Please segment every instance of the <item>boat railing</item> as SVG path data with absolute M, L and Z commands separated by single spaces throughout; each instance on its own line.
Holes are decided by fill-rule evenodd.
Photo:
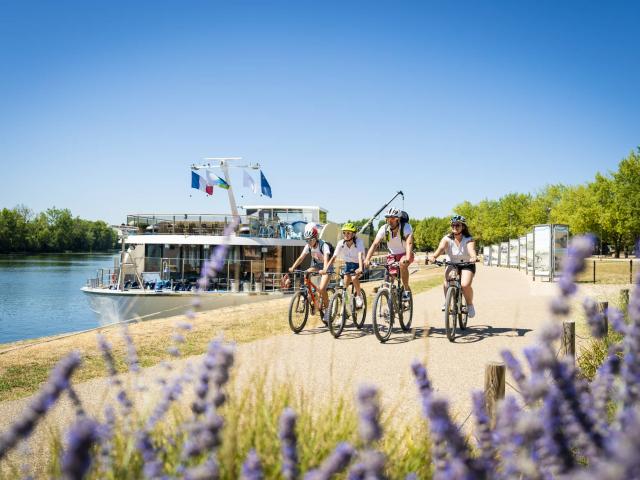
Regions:
M 138 235 L 152 234 L 159 235 L 207 235 L 222 236 L 233 219 L 232 215 L 205 214 L 201 215 L 187 214 L 137 214 L 127 216 L 127 228 L 136 227 Z M 245 236 L 269 238 L 302 239 L 302 233 L 307 222 L 303 219 L 286 221 L 271 217 L 262 217 L 258 215 L 240 215 L 234 233 L 240 236 Z

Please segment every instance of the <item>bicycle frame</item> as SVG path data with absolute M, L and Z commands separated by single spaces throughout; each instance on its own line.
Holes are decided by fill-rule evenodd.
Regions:
M 309 279 L 313 275 L 320 275 L 316 272 L 311 272 L 300 270 L 292 273 L 303 274 L 303 282 L 300 287 L 300 290 L 305 292 L 305 294 L 312 302 L 315 309 L 319 310 L 321 304 L 317 294 L 319 288 Z

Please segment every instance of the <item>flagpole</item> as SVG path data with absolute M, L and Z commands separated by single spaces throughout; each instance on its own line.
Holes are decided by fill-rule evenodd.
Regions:
M 230 187 L 227 189 L 231 211 L 232 214 L 237 223 L 239 223 L 240 219 L 235 198 L 233 191 L 233 186 L 231 186 L 230 178 L 227 164 L 225 160 L 221 160 L 221 168 L 223 172 L 225 181 Z

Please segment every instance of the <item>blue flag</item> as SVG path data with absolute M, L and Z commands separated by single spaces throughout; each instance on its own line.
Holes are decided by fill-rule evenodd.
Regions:
M 260 171 L 261 183 L 261 188 L 262 194 L 263 194 L 271 198 L 272 197 L 271 188 L 267 180 L 262 172 L 263 171 Z

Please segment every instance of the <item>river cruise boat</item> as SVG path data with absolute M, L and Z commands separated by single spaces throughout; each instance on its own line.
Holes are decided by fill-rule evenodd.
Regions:
M 127 217 L 126 228 L 136 227 L 136 232 L 123 236 L 121 253 L 114 261 L 113 268 L 101 270 L 81 289 L 88 297 L 91 308 L 99 315 L 102 324 L 139 319 L 150 319 L 182 314 L 192 305 L 203 263 L 217 246 L 226 243 L 228 248 L 224 266 L 215 278 L 210 279 L 207 289 L 199 292 L 200 310 L 213 309 L 281 297 L 286 291 L 294 287 L 284 276 L 301 252 L 305 244 L 302 235 L 307 222 L 314 222 L 321 226 L 321 237 L 334 243 L 339 233 L 339 226 L 326 221 L 327 211 L 319 206 L 287 206 L 255 205 L 245 207 L 243 215 L 181 214 L 134 214 Z M 235 217 L 235 226 L 229 230 Z

